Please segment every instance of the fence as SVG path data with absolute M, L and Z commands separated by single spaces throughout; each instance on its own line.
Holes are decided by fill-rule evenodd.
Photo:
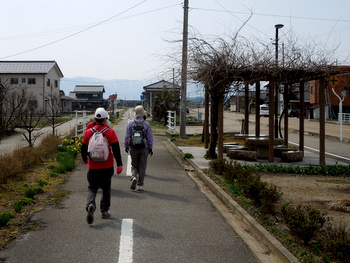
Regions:
M 342 113 L 342 122 L 345 122 L 350 123 L 350 113 Z M 338 113 L 338 120 L 340 123 L 340 113 Z
M 176 131 L 176 112 L 174 111 L 167 111 L 168 114 L 167 119 L 167 125 L 168 129 L 172 131 L 175 135 Z
M 87 117 L 86 116 L 86 112 L 85 110 L 83 111 L 74 111 L 76 112 L 76 116 L 75 133 L 75 137 L 77 137 L 78 133 L 84 133 L 86 129 L 87 124 L 86 121 Z M 82 115 L 80 118 L 78 113 L 82 113 Z

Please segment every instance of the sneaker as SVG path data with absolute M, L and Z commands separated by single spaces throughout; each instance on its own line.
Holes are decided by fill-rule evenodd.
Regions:
M 143 191 L 143 186 L 139 185 L 137 185 L 137 191 Z
M 111 215 L 107 210 L 106 212 L 102 212 L 102 219 L 107 219 L 111 217 Z
M 87 214 L 88 212 L 86 219 L 88 224 L 92 224 L 94 220 L 94 218 L 95 206 L 92 204 L 90 204 L 87 209 Z
M 131 188 L 133 190 L 135 190 L 137 182 L 137 179 L 134 177 L 132 177 L 131 180 L 132 181 L 130 189 Z

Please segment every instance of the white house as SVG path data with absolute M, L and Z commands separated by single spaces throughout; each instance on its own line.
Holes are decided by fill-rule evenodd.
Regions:
M 60 79 L 64 77 L 58 65 L 55 61 L 0 61 L 0 84 L 6 87 L 15 87 L 19 86 L 28 88 L 28 93 L 33 94 L 36 100 L 31 102 L 36 104 L 38 108 L 48 112 L 50 100 L 47 98 L 52 98 L 54 97 L 59 98 L 60 92 Z

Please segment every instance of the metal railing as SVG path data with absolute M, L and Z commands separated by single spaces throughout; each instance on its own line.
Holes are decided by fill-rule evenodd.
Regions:
M 174 111 L 167 111 L 168 114 L 167 119 L 167 124 L 168 130 L 171 130 L 175 135 L 176 131 L 176 112 Z
M 338 115 L 338 119 L 339 123 L 341 120 L 344 124 L 345 122 L 350 123 L 350 113 L 342 113 L 342 115 L 341 117 L 339 112 Z M 341 119 L 339 118 L 342 117 Z
M 85 133 L 86 127 L 87 126 L 86 119 L 87 119 L 86 115 L 86 111 L 85 110 L 83 111 L 75 111 L 76 114 L 75 119 L 76 117 L 75 130 L 75 137 L 77 137 L 78 133 Z M 78 113 L 82 113 L 82 114 L 81 118 Z M 79 129 L 80 126 L 82 126 L 83 127 Z

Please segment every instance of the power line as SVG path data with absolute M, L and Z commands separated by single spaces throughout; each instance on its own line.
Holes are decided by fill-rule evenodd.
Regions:
M 148 0 L 145 0 L 141 2 L 119 13 L 102 21 L 92 25 L 75 33 L 72 34 L 65 37 L 37 47 L 11 55 L 0 58 L 0 59 L 4 59 L 15 56 L 33 51 L 62 41 L 77 35 L 89 30 L 93 28 L 108 22 L 109 21 L 131 10 L 142 4 Z
M 301 19 L 312 20 L 328 21 L 337 22 L 346 22 L 346 23 L 350 22 L 350 20 L 345 19 L 325 18 L 313 17 L 293 16 L 271 14 L 259 13 L 253 13 L 253 15 L 260 16 L 280 17 L 287 18 Z M 191 9 L 205 11 L 218 12 L 225 13 L 229 13 L 249 15 L 252 14 L 249 12 L 237 11 L 221 10 L 213 9 L 199 8 L 191 7 Z

